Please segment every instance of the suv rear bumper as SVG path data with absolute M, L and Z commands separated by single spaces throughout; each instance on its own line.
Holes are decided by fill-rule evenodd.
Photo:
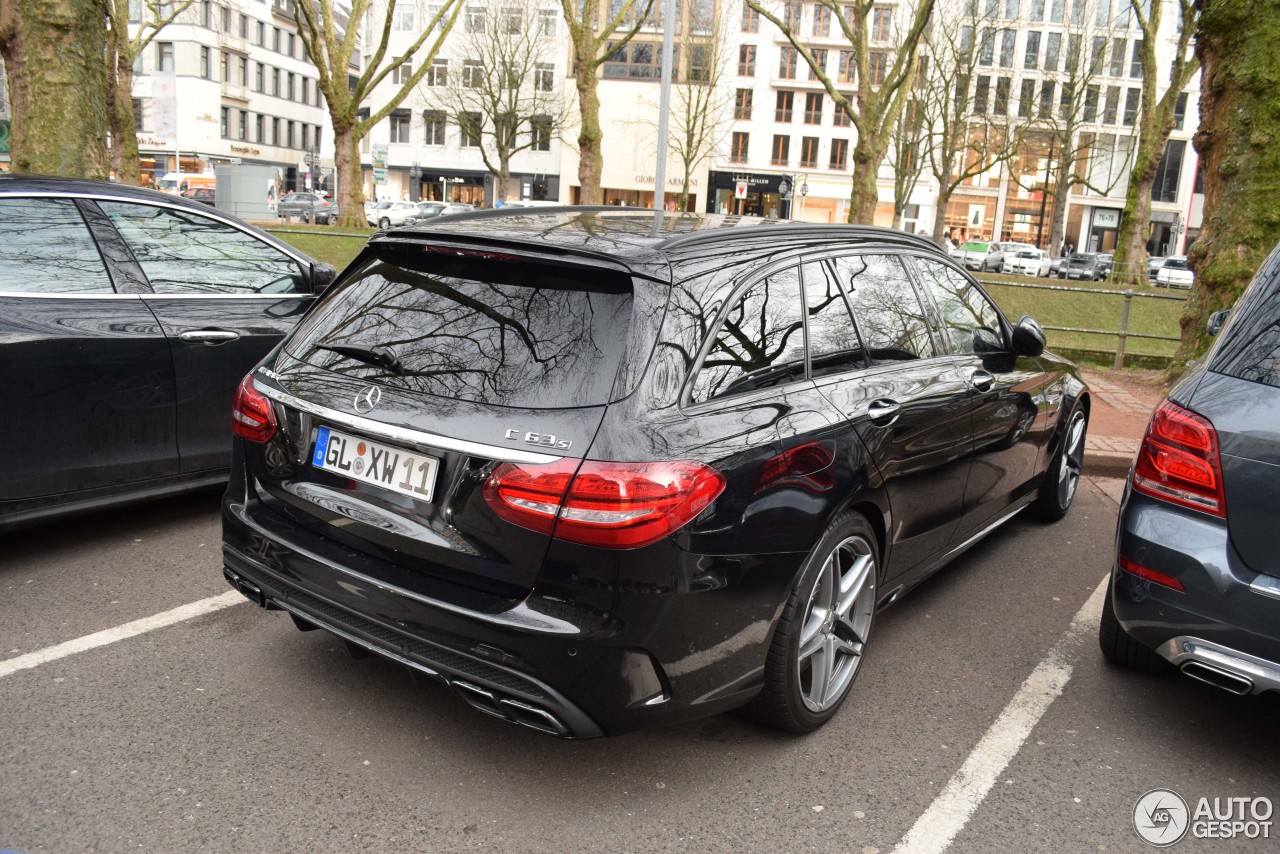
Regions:
M 1184 585 L 1185 593 L 1170 589 L 1116 568 L 1112 605 L 1122 627 L 1131 637 L 1194 677 L 1242 694 L 1280 689 L 1280 580 L 1249 570 L 1231 545 L 1225 521 L 1139 494 L 1128 487 L 1121 512 L 1117 547 L 1118 553 L 1143 566 L 1171 575 Z M 1248 686 L 1223 678 L 1215 670 L 1248 682 Z

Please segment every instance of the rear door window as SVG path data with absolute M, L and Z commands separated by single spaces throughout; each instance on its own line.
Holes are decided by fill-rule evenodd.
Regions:
M 799 275 L 796 268 L 789 267 L 769 275 L 750 286 L 739 297 L 721 323 L 693 384 L 691 399 L 696 403 L 723 396 L 777 386 L 803 378 L 805 374 L 805 351 Z
M 286 346 L 290 354 L 330 371 L 453 400 L 540 409 L 580 407 L 608 403 L 628 343 L 633 303 L 630 278 L 622 272 L 540 264 L 530 260 L 433 253 L 416 244 L 409 248 L 379 247 L 344 284 L 336 289 L 304 320 Z M 400 363 L 400 374 L 323 349 L 331 345 L 388 350 Z
M 1210 370 L 1241 379 L 1280 388 L 1280 249 L 1276 249 L 1264 262 L 1253 283 L 1233 308 L 1229 324 L 1221 333 L 1209 361 Z
M 112 284 L 96 245 L 83 218 L 72 200 L 42 198 L 38 199 L 2 198 L 0 206 L 0 292 L 101 294 L 113 292 Z
M 802 267 L 808 327 L 811 375 L 816 378 L 866 367 L 866 359 L 838 281 L 835 267 L 828 261 L 807 262 Z
M 855 255 L 836 258 L 834 264 L 841 285 L 847 289 L 858 331 L 872 361 L 879 364 L 930 358 L 937 355 L 923 308 L 902 264 L 896 257 L 881 255 Z

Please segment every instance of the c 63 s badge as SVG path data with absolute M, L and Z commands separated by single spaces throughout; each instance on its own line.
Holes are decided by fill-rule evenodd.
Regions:
M 558 439 L 554 434 L 543 434 L 536 432 L 528 432 L 518 429 L 510 429 L 505 432 L 505 438 L 509 441 L 515 441 L 558 450 L 568 450 L 572 444 L 572 440 Z

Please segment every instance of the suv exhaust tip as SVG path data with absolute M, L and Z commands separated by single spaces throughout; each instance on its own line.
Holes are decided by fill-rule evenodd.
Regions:
M 1233 694 L 1242 696 L 1251 693 L 1253 689 L 1253 682 L 1249 679 L 1220 668 L 1197 661 L 1188 661 L 1182 665 L 1181 671 L 1189 677 L 1221 689 Z
M 496 693 L 460 680 L 450 680 L 449 685 L 470 705 L 477 710 L 489 715 L 501 718 L 518 725 L 551 735 L 561 737 L 569 737 L 569 728 L 549 711 Z

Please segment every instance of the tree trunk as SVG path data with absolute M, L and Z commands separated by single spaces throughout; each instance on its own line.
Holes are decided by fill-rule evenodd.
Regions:
M 1125 205 L 1121 215 L 1113 266 L 1116 285 L 1127 288 L 1147 283 L 1146 247 L 1151 208 L 1151 192 L 1155 177 L 1169 134 L 1169 129 L 1161 133 L 1154 127 L 1141 130 L 1134 163 L 1126 190 Z
M 1181 319 L 1182 339 L 1172 370 L 1178 374 L 1187 360 L 1202 356 L 1212 340 L 1206 333 L 1207 316 L 1214 311 L 1232 306 L 1268 253 L 1280 239 L 1280 208 L 1275 201 L 1280 192 L 1280 99 L 1276 98 L 1275 83 L 1280 75 L 1280 0 L 1202 0 L 1202 14 L 1195 48 L 1202 65 L 1200 127 L 1193 140 L 1204 172 L 1205 218 L 1203 226 L 1188 255 L 1197 279 Z
M 0 52 L 5 62 L 11 99 L 11 161 L 14 171 L 102 179 L 108 175 L 106 77 L 106 33 L 102 4 L 93 0 L 24 0 L 7 6 L 0 19 Z
M 495 177 L 495 194 L 494 201 L 495 205 L 500 201 L 504 203 L 508 200 L 508 194 L 511 177 L 509 160 L 505 158 L 500 160 L 499 169 Z
M 581 125 L 578 137 L 579 161 L 578 173 L 580 190 L 579 205 L 600 205 L 603 201 L 600 183 L 603 163 L 600 145 L 603 135 L 599 119 L 599 100 L 597 88 L 597 79 L 593 63 L 580 61 L 576 82 L 579 99 Z
M 945 231 L 945 213 L 953 192 L 950 186 L 950 173 L 948 169 L 944 178 L 939 177 L 939 190 L 937 202 L 937 211 L 933 227 L 932 236 L 933 241 L 941 245 Z
M 363 227 L 368 225 L 365 219 L 362 174 L 357 138 L 353 126 L 333 120 L 335 135 L 335 170 L 339 185 L 339 225 L 349 227 Z
M 878 202 L 878 168 L 884 157 L 884 145 L 879 143 L 872 133 L 859 136 L 852 155 L 853 174 L 850 199 L 849 222 L 855 224 L 873 224 Z
M 140 182 L 140 171 L 134 109 L 132 96 L 133 68 L 126 51 L 115 52 L 116 62 L 114 77 L 108 80 L 108 90 L 110 94 L 110 125 L 112 144 L 112 162 L 118 182 L 137 186 Z

